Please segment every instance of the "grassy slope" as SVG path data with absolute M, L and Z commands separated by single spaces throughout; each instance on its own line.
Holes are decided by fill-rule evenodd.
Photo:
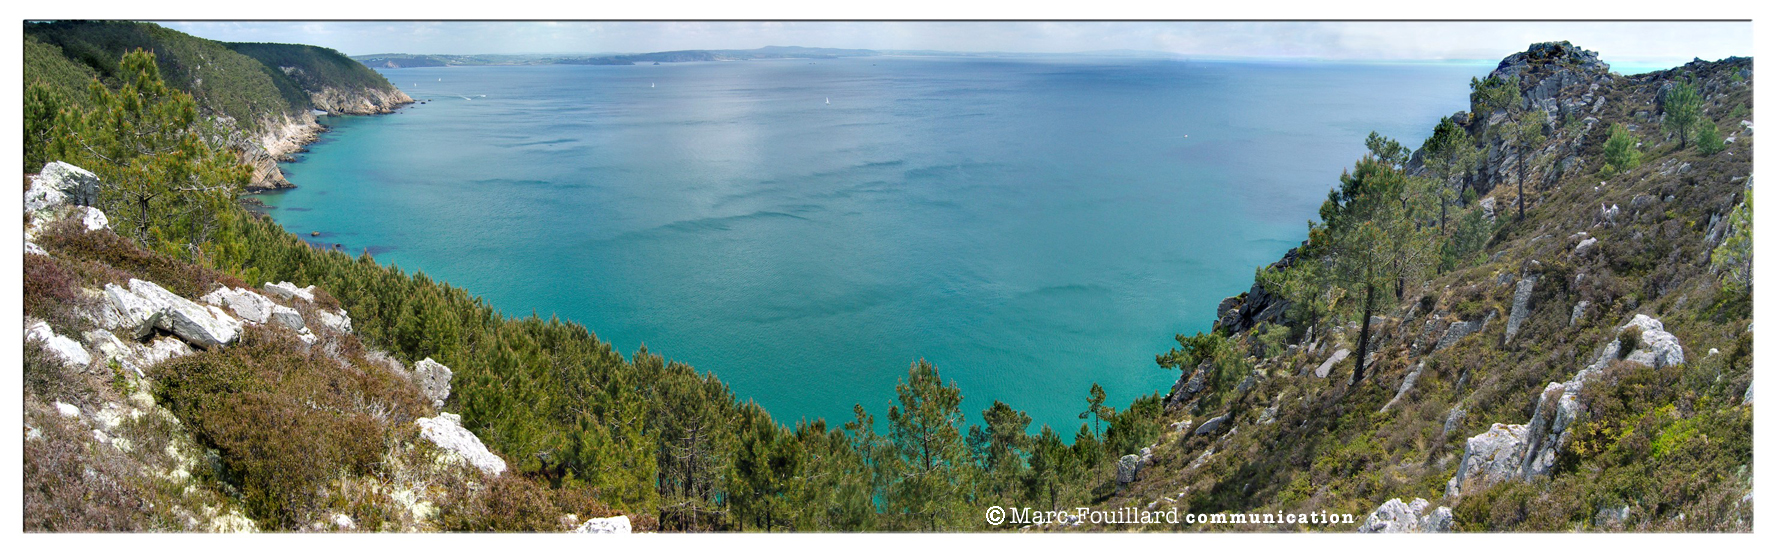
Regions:
M 1305 375 L 1338 346 L 1351 348 L 1358 328 L 1350 322 L 1312 353 L 1308 344 L 1255 364 L 1267 376 L 1245 393 L 1215 388 L 1224 408 L 1164 415 L 1163 424 L 1230 414 L 1234 434 L 1209 437 L 1168 433 L 1161 440 L 1154 463 L 1128 491 L 1103 500 L 1101 507 L 1179 505 L 1184 512 L 1303 512 L 1321 509 L 1363 517 L 1387 499 L 1420 497 L 1455 510 L 1457 530 L 1559 531 L 1577 529 L 1690 530 L 1751 530 L 1752 506 L 1738 501 L 1751 490 L 1751 406 L 1740 405 L 1752 377 L 1750 297 L 1730 292 L 1710 266 L 1709 223 L 1739 203 L 1752 168 L 1752 137 L 1744 133 L 1725 151 L 1708 157 L 1662 132 L 1654 92 L 1672 77 L 1690 75 L 1705 93 L 1705 116 L 1720 121 L 1725 137 L 1751 116 L 1751 84 L 1736 76 L 1751 60 L 1727 64 L 1701 64 L 1613 81 L 1599 92 L 1608 100 L 1593 126 L 1561 125 L 1545 148 L 1575 148 L 1587 167 L 1535 192 L 1540 174 L 1529 175 L 1527 218 L 1517 221 L 1511 184 L 1492 191 L 1504 221 L 1476 264 L 1435 277 L 1379 325 L 1367 380 L 1350 389 L 1348 360 L 1325 380 Z M 1620 362 L 1585 393 L 1593 413 L 1575 424 L 1577 439 L 1550 477 L 1468 491 L 1454 501 L 1443 496 L 1446 483 L 1458 469 L 1465 440 L 1497 423 L 1526 424 L 1546 383 L 1567 381 L 1638 312 L 1659 318 L 1685 347 L 1687 365 L 1656 370 Z M 1608 179 L 1597 175 L 1605 129 L 1615 121 L 1637 128 L 1644 152 L 1641 166 Z M 1532 260 L 1541 276 L 1518 337 L 1501 345 L 1519 273 Z M 1480 321 L 1489 312 L 1498 315 L 1485 329 L 1442 351 L 1420 354 L 1450 320 Z M 1388 413 L 1379 413 L 1417 362 L 1425 366 L 1414 387 Z M 1622 206 L 1616 226 L 1595 226 L 1601 204 Z M 1579 231 L 1599 239 L 1595 250 L 1575 255 Z M 1620 524 L 1599 515 L 1624 505 L 1634 513 Z M 1269 530 L 1301 527 L 1250 525 L 1192 529 Z M 1582 299 L 1591 302 L 1585 316 L 1571 325 L 1572 308 Z M 1256 422 L 1269 406 L 1277 410 L 1273 424 Z M 1254 340 L 1254 330 L 1235 337 Z

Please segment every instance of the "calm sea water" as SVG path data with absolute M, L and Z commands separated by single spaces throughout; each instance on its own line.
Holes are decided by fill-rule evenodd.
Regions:
M 554 315 L 580 322 L 628 355 L 640 346 L 720 376 L 742 398 L 754 398 L 784 422 L 821 417 L 842 422 L 858 402 L 882 418 L 896 382 L 919 357 L 962 386 L 969 423 L 993 400 L 1002 400 L 1070 435 L 1091 382 L 1100 382 L 1115 406 L 1168 386 L 1176 375 L 1153 364 L 1175 334 L 1209 330 L 1218 300 L 1248 288 L 1254 270 L 1297 244 L 1341 170 L 1359 157 L 1369 130 L 1419 145 L 1440 117 L 1467 106 L 1467 81 L 1492 65 L 1214 63 L 1070 57 L 995 59 L 890 57 L 595 67 L 545 66 L 392 69 L 383 74 L 423 104 L 389 116 L 329 118 L 333 130 L 284 171 L 300 188 L 261 197 L 286 229 L 425 274 L 482 295 L 508 315 Z

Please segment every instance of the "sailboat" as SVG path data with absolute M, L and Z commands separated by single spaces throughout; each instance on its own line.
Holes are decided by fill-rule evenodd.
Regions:
M 654 88 L 656 87 L 656 83 L 651 83 L 651 87 Z
M 825 100 L 825 104 L 827 105 L 831 104 L 830 103 L 828 96 Z

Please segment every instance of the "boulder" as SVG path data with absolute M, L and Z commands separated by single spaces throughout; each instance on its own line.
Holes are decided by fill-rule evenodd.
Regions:
M 28 319 L 24 332 L 25 340 L 29 341 L 34 340 L 39 341 L 46 352 L 60 360 L 69 367 L 78 368 L 84 368 L 91 364 L 92 357 L 78 341 L 55 333 L 45 321 Z
M 1208 420 L 1201 424 L 1194 432 L 1195 435 L 1203 436 L 1212 434 L 1218 431 L 1230 417 L 1229 413 Z
M 314 301 L 313 291 L 315 287 L 311 285 L 300 289 L 291 283 L 285 281 L 273 284 L 268 282 L 263 286 L 267 292 L 280 298 L 286 300 L 295 298 L 299 298 L 310 302 Z
M 1336 364 L 1348 357 L 1351 352 L 1347 349 L 1343 348 L 1336 351 L 1316 369 L 1314 373 L 1317 378 L 1326 378 Z
M 87 207 L 95 201 L 101 183 L 93 173 L 64 162 L 56 161 L 45 165 L 38 175 L 33 177 L 25 196 L 25 211 L 31 212 L 67 204 Z
M 1430 351 L 1436 351 L 1444 349 L 1453 345 L 1460 340 L 1478 330 L 1476 324 L 1466 321 L 1458 321 L 1450 324 L 1445 332 Z
M 1117 465 L 1117 482 L 1121 485 L 1129 484 L 1135 480 L 1138 472 L 1141 467 L 1140 455 L 1125 455 L 1118 460 Z
M 234 288 L 222 287 L 201 297 L 202 302 L 212 305 L 226 307 L 246 323 L 255 324 L 264 324 L 270 319 L 272 309 L 279 306 L 268 298 L 258 293 L 241 288 Z
M 1463 489 L 1474 483 L 1493 483 L 1513 478 L 1519 474 L 1525 456 L 1528 427 L 1524 425 L 1513 425 L 1496 423 L 1486 432 L 1467 439 L 1464 454 L 1457 472 L 1447 485 L 1446 496 L 1457 497 Z
M 622 515 L 613 517 L 589 519 L 575 530 L 576 533 L 615 534 L 632 534 L 632 526 L 629 517 Z
M 1367 516 L 1364 524 L 1356 530 L 1361 533 L 1395 533 L 1418 532 L 1422 530 L 1422 524 L 1428 501 L 1418 497 L 1406 505 L 1398 498 L 1391 498 Z
M 415 422 L 421 427 L 421 436 L 445 450 L 453 453 L 469 464 L 479 469 L 486 475 L 500 475 L 506 470 L 507 466 L 504 460 L 488 450 L 476 435 L 461 426 L 459 414 L 441 413 L 438 417 L 420 418 Z
M 238 338 L 242 323 L 214 306 L 203 306 L 172 293 L 154 283 L 132 278 L 129 291 L 141 298 L 160 314 L 153 326 L 171 333 L 198 347 L 209 349 L 232 343 Z
M 1575 247 L 1573 251 L 1574 255 L 1583 255 L 1597 243 L 1597 238 L 1590 237 L 1580 241 Z
M 1631 321 L 1619 329 L 1621 331 L 1632 328 L 1640 329 L 1641 335 L 1637 347 L 1624 358 L 1657 368 L 1684 364 L 1683 349 L 1675 336 L 1665 330 L 1660 321 L 1643 314 L 1636 314 Z
M 448 367 L 427 357 L 414 365 L 413 376 L 425 395 L 432 400 L 434 407 L 441 408 L 451 392 L 450 383 L 453 373 Z

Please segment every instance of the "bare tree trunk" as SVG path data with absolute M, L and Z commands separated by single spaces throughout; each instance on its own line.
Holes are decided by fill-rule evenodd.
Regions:
M 1363 379 L 1367 356 L 1371 317 L 1374 309 L 1376 290 L 1372 284 L 1367 283 L 1366 297 L 1362 314 L 1362 323 L 1357 348 L 1358 352 L 1356 358 L 1352 383 L 1357 384 Z

